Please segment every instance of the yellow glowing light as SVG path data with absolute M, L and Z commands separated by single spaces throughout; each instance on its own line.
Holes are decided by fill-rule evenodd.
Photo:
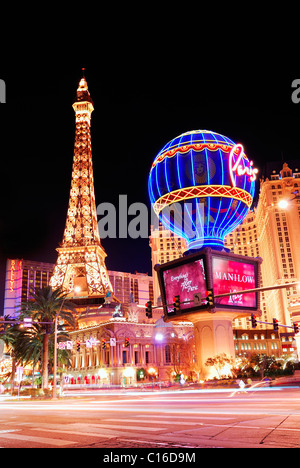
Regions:
M 123 376 L 126 377 L 134 377 L 135 373 L 135 369 L 131 367 L 129 367 L 125 369 L 123 373 Z
M 98 374 L 100 378 L 107 378 L 108 376 L 107 371 L 104 369 L 99 369 L 99 370 Z
M 288 205 L 288 201 L 283 199 L 284 200 L 279 201 L 278 206 L 280 207 L 278 208 L 285 209 L 287 208 L 289 204 Z

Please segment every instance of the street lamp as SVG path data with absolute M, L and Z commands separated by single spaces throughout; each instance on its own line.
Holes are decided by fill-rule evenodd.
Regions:
M 64 299 L 59 310 L 59 314 L 55 316 L 55 327 L 54 346 L 54 357 L 53 376 L 53 399 L 57 399 L 56 379 L 57 367 L 57 330 L 58 320 L 58 316 L 60 313 L 65 300 L 65 297 Z

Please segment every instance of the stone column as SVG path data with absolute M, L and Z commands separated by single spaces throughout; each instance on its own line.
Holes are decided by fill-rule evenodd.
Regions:
M 197 318 L 193 321 L 194 325 L 196 355 L 198 364 L 201 371 L 201 378 L 213 378 L 215 375 L 213 367 L 204 365 L 207 359 L 224 353 L 229 357 L 235 358 L 232 324 L 233 314 L 225 311 L 219 311 L 213 314 L 207 313 L 199 314 Z

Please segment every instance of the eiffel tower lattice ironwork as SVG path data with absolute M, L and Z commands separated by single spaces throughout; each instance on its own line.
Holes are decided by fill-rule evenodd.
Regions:
M 71 297 L 105 297 L 108 292 L 113 292 L 105 264 L 106 253 L 101 244 L 97 223 L 97 218 L 94 187 L 91 142 L 91 115 L 94 107 L 84 75 L 79 83 L 76 100 L 73 105 L 76 118 L 76 130 L 71 185 L 67 218 L 62 242 L 57 249 L 58 257 L 50 283 L 53 289 L 60 287 L 69 292 Z

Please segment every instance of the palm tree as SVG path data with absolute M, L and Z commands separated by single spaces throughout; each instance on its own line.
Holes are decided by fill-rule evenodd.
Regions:
M 15 344 L 14 348 L 16 359 L 24 365 L 31 363 L 33 368 L 33 383 L 34 381 L 34 369 L 39 362 L 42 363 L 43 349 L 43 339 L 44 335 L 43 325 L 33 322 L 31 328 L 21 329 L 16 336 Z M 69 366 L 71 362 L 71 352 L 68 350 L 58 350 L 58 361 Z M 51 367 L 53 366 L 54 348 L 54 334 L 49 335 L 49 362 L 51 363 Z M 68 333 L 64 331 L 60 331 L 61 325 L 58 328 L 58 333 L 57 342 L 69 340 L 70 338 Z
M 17 320 L 8 316 L 4 316 L 4 321 L 8 321 L 12 322 L 16 321 L 16 324 L 12 323 L 4 327 L 4 333 L 0 335 L 0 339 L 4 342 L 5 346 L 9 349 L 12 360 L 12 371 L 10 376 L 11 380 L 11 393 L 13 393 L 14 387 L 14 381 L 16 369 L 18 362 L 15 351 L 15 347 L 16 337 L 19 331 L 18 326 Z
M 15 354 L 17 358 L 25 367 L 28 363 L 32 363 L 33 373 L 33 385 L 34 383 L 34 370 L 38 362 L 42 362 L 42 351 L 43 343 L 42 326 L 37 323 L 33 323 L 31 328 L 20 329 L 19 333 L 16 336 L 14 350 L 15 348 Z
M 75 319 L 72 313 L 76 312 L 75 307 L 67 298 L 67 293 L 60 288 L 54 290 L 49 286 L 41 288 L 37 288 L 31 294 L 32 299 L 28 301 L 21 303 L 21 318 L 30 316 L 34 322 L 42 322 L 43 327 L 42 328 L 43 339 L 42 348 L 42 364 L 43 386 L 44 391 L 48 389 L 48 372 L 49 350 L 49 336 L 52 332 L 54 322 L 56 317 L 59 317 L 74 328 L 75 326 Z

